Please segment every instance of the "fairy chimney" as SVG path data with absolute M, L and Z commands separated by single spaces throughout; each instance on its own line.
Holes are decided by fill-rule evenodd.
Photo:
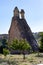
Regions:
M 25 13 L 23 9 L 22 8 L 20 13 L 21 15 L 21 19 L 24 19 L 24 15 Z
M 22 9 L 20 13 L 21 14 L 21 18 L 20 20 L 19 14 L 19 10 L 16 6 L 13 12 L 14 14 L 14 16 L 12 18 L 11 25 L 9 31 L 9 46 L 11 44 L 14 39 L 18 39 L 18 40 L 22 39 L 26 39 L 30 44 L 33 50 L 34 51 L 38 51 L 38 45 L 36 40 L 35 39 L 29 26 L 27 23 L 27 22 L 24 17 L 24 13 L 25 13 L 23 9 Z
M 19 9 L 16 7 L 15 7 L 13 12 L 15 17 L 19 17 Z

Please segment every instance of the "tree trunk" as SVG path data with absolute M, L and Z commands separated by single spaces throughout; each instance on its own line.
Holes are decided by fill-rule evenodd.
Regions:
M 23 54 L 23 58 L 25 61 L 25 54 Z

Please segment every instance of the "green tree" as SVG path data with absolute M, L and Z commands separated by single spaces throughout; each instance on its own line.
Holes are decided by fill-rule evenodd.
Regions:
M 15 39 L 15 41 L 14 39 L 10 47 L 14 50 L 18 50 L 22 51 L 23 57 L 25 60 L 25 51 L 29 51 L 31 47 L 30 46 L 28 42 L 24 39 L 23 40 L 19 40 Z
M 0 46 L 2 46 L 2 42 L 0 40 Z
M 2 44 L 3 48 L 8 48 L 7 42 L 8 44 L 7 39 L 3 38 L 2 40 Z
M 19 48 L 19 43 L 17 42 L 20 42 L 16 39 L 14 40 L 13 40 L 11 45 L 9 46 L 14 50 L 18 50 L 19 49 L 18 46 Z
M 43 50 L 43 32 L 38 33 L 40 34 L 40 49 Z
M 20 48 L 22 49 L 20 49 L 23 53 L 23 59 L 25 59 L 25 52 L 29 52 L 31 47 L 30 46 L 28 42 L 24 39 L 22 40 L 20 40 L 20 45 L 18 46 L 22 46 Z

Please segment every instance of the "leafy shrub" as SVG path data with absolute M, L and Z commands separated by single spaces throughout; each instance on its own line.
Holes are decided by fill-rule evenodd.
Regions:
M 3 51 L 3 53 L 5 56 L 10 53 L 9 50 L 4 48 Z

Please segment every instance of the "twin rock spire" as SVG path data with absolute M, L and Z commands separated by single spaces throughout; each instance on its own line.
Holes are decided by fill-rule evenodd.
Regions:
M 19 10 L 16 6 L 13 11 L 14 15 L 12 18 L 11 27 L 10 25 L 9 34 L 9 42 L 11 45 L 12 41 L 12 40 L 16 39 L 20 40 L 21 39 L 25 39 L 29 42 L 31 46 L 33 51 L 38 51 L 38 47 L 39 48 L 36 40 L 35 39 L 29 26 L 27 23 L 27 21 L 25 19 L 24 15 L 25 13 L 23 9 L 21 9 L 20 13 Z M 21 14 L 21 20 L 19 17 Z
M 14 17 L 19 17 L 19 15 L 21 15 L 21 19 L 22 19 L 26 18 L 24 16 L 25 13 L 23 9 L 21 9 L 20 13 L 19 10 L 16 6 L 13 11 L 14 13 Z

